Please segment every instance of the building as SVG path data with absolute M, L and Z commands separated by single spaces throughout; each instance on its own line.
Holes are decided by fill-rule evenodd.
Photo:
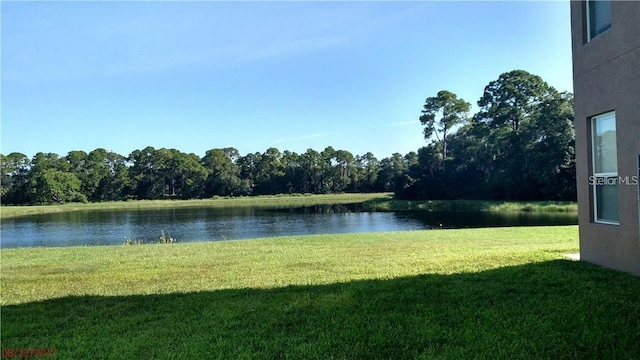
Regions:
M 573 0 L 570 2 L 575 112 L 577 188 L 579 208 L 580 259 L 585 261 L 640 275 L 640 1 Z

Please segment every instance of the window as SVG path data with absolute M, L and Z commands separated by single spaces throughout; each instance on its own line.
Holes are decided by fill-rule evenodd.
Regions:
M 610 28 L 611 28 L 611 5 L 609 0 L 586 0 L 586 22 L 587 40 L 589 41 Z
M 594 206 L 594 221 L 602 223 L 619 224 L 618 199 L 617 145 L 616 142 L 616 132 L 615 111 L 592 117 L 592 145 L 593 175 L 591 178 L 593 188 Z

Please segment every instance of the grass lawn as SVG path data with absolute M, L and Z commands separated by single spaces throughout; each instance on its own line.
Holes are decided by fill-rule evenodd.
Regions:
M 2 249 L 1 254 L 2 349 L 41 348 L 56 349 L 59 358 L 151 358 L 170 359 L 195 358 L 388 359 L 415 358 L 461 359 L 466 358 L 507 359 L 521 358 L 634 359 L 640 354 L 640 278 L 563 258 L 563 254 L 577 252 L 577 226 L 441 230 L 389 233 L 327 235 L 219 242 L 97 247 Z

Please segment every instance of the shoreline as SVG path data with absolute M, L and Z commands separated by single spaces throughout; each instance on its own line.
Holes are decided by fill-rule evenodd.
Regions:
M 237 197 L 185 200 L 168 199 L 164 200 L 137 200 L 99 203 L 71 203 L 55 205 L 28 205 L 22 206 L 4 205 L 0 206 L 0 219 L 6 219 L 34 215 L 76 211 L 105 210 L 147 210 L 161 208 L 218 207 L 298 207 L 335 204 L 362 204 L 364 209 L 370 212 L 441 211 L 511 211 L 534 212 L 577 212 L 578 204 L 573 202 L 537 201 L 496 201 L 474 200 L 418 200 L 412 201 L 394 199 L 392 193 L 345 193 L 317 195 L 307 194 L 276 195 L 249 197 Z

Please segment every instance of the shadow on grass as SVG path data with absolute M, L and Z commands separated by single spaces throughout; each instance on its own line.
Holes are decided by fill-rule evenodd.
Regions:
M 640 278 L 573 261 L 559 260 L 465 274 L 413 276 L 386 280 L 366 280 L 320 286 L 295 286 L 273 289 L 236 289 L 197 293 L 112 297 L 88 296 L 60 298 L 40 302 L 2 307 L 2 348 L 57 348 L 59 358 L 342 358 L 348 359 L 459 358 L 577 358 L 636 359 L 640 353 Z

